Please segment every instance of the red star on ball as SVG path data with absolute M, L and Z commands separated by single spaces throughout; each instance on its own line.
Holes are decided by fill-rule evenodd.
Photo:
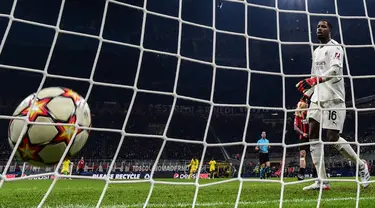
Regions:
M 26 116 L 29 111 L 30 111 L 29 118 L 30 121 L 35 121 L 35 119 L 39 116 L 47 116 L 49 115 L 48 110 L 46 106 L 49 102 L 52 99 L 48 98 L 44 98 L 46 99 L 37 100 L 35 101 L 33 106 L 32 107 L 32 102 L 30 102 L 30 105 L 25 109 L 20 114 Z
M 23 159 L 24 160 L 37 160 L 39 151 L 40 151 L 41 147 L 37 145 L 33 145 L 29 143 L 29 141 L 27 137 L 25 137 L 18 148 L 18 151 Z
M 67 126 L 61 125 L 55 127 L 58 129 L 59 133 L 56 138 L 55 140 L 56 142 L 60 142 L 64 141 L 68 144 L 74 133 L 76 127 L 71 125 L 65 125 Z M 67 123 L 68 124 L 75 124 L 76 120 L 76 116 L 72 116 Z M 77 134 L 81 131 L 83 130 L 79 129 L 78 130 Z
M 66 88 L 63 88 L 65 92 L 60 96 L 68 97 L 72 98 L 75 103 L 77 103 L 81 100 L 81 96 L 74 91 L 70 89 Z

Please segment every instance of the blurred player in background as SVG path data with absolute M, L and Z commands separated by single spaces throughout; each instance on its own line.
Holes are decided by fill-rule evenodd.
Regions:
M 299 139 L 300 143 L 304 143 L 309 141 L 308 137 L 309 125 L 307 119 L 307 112 L 308 104 L 304 101 L 306 100 L 300 100 L 297 105 L 294 122 L 294 129 L 299 135 Z M 304 180 L 305 176 L 306 160 L 306 154 L 309 148 L 309 145 L 301 145 L 300 148 L 300 167 L 299 172 L 297 176 L 298 180 Z
M 314 50 L 311 77 L 300 81 L 296 86 L 301 93 L 303 93 L 305 98 L 309 99 L 312 93 L 310 107 L 307 117 L 308 117 L 310 130 L 309 135 L 310 141 L 319 141 L 320 125 L 327 130 L 327 137 L 330 142 L 341 142 L 334 146 L 341 154 L 359 166 L 358 172 L 361 178 L 363 188 L 369 185 L 370 176 L 366 161 L 360 159 L 353 149 L 344 138 L 340 137 L 344 123 L 346 114 L 344 78 L 342 77 L 343 73 L 343 61 L 344 55 L 342 47 L 336 41 L 331 38 L 332 25 L 327 20 L 321 20 L 317 26 L 317 37 L 321 44 L 328 44 L 331 46 L 322 45 Z M 321 151 L 322 143 L 310 144 L 310 150 L 313 162 L 318 171 L 319 179 L 327 179 L 326 171 L 324 161 L 320 165 L 320 158 L 325 155 Z M 320 180 L 313 184 L 304 188 L 303 190 L 313 190 L 320 189 Z M 330 186 L 328 182 L 323 182 L 322 186 L 323 190 L 329 190 Z M 318 108 L 319 107 L 323 109 L 322 113 Z M 322 124 L 320 123 L 322 115 Z M 331 110 L 323 110 L 328 108 Z
M 260 138 L 257 142 L 258 145 L 255 148 L 255 150 L 259 152 L 260 173 L 260 177 L 261 179 L 265 179 L 266 178 L 270 171 L 270 164 L 268 150 L 270 148 L 269 144 L 269 140 L 266 137 L 266 132 L 264 131 L 262 131 L 261 136 L 261 140 Z
M 69 159 L 65 159 L 63 162 L 62 171 L 61 169 L 61 174 L 65 175 L 69 175 L 70 173 L 70 167 L 71 163 Z
M 209 163 L 209 166 L 210 178 L 214 179 L 214 177 L 216 166 L 216 161 L 214 159 L 213 157 Z
M 191 178 L 193 174 L 195 174 L 198 168 L 199 162 L 197 158 L 197 157 L 194 156 L 191 161 L 189 165 L 188 166 L 190 169 L 190 171 L 188 179 L 190 179 Z
M 84 159 L 82 156 L 80 160 L 78 163 L 78 174 L 82 174 L 82 173 L 84 170 Z

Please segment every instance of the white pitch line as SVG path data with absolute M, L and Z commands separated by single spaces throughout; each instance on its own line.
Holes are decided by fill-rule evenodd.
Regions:
M 191 207 L 193 203 L 149 203 L 147 207 Z M 241 205 L 257 205 L 272 204 L 279 203 L 279 200 L 267 200 L 263 201 L 244 201 L 238 203 Z M 215 202 L 211 203 L 197 203 L 196 206 L 201 207 L 209 207 L 222 206 L 226 205 L 227 206 L 234 205 L 234 202 Z M 106 205 L 100 207 L 104 208 L 126 208 L 143 207 L 143 203 L 139 203 L 137 204 L 128 204 L 110 205 Z M 316 202 L 316 199 L 286 199 L 283 203 L 309 203 Z M 340 198 L 333 198 L 321 199 L 322 202 L 343 201 L 347 201 L 356 200 L 356 197 L 344 197 Z M 72 204 L 66 205 L 58 205 L 59 208 L 91 208 L 95 206 L 82 205 Z M 361 197 L 360 200 L 375 200 L 375 197 Z M 53 208 L 50 206 L 46 206 L 46 208 Z

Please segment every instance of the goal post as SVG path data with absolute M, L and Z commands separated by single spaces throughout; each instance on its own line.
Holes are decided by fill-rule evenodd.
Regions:
M 16 25 L 20 23 L 26 25 L 50 30 L 48 45 L 41 67 L 27 66 L 31 63 L 14 64 L 9 55 L 6 60 L 0 59 L 0 68 L 20 72 L 26 72 L 39 75 L 41 80 L 33 91 L 38 92 L 43 88 L 51 84 L 48 79 L 83 82 L 87 85 L 84 97 L 89 105 L 95 94 L 94 87 L 115 88 L 131 90 L 126 111 L 120 128 L 96 126 L 95 121 L 89 129 L 94 132 L 111 132 L 120 135 L 116 148 L 111 150 L 111 161 L 105 173 L 105 177 L 96 178 L 71 174 L 76 169 L 70 166 L 70 175 L 61 175 L 58 171 L 74 140 L 71 140 L 58 164 L 49 172 L 24 176 L 26 166 L 23 162 L 21 177 L 13 178 L 6 177 L 22 137 L 26 130 L 26 125 L 7 162 L 2 170 L 0 188 L 4 183 L 52 175 L 53 180 L 37 207 L 43 207 L 54 189 L 59 178 L 80 179 L 95 179 L 106 182 L 95 205 L 100 208 L 111 184 L 133 184 L 150 183 L 150 187 L 141 207 L 155 206 L 150 202 L 156 186 L 160 184 L 190 186 L 195 188 L 191 203 L 191 207 L 213 205 L 209 204 L 202 205 L 199 201 L 200 190 L 204 187 L 220 185 L 233 182 L 239 183 L 233 204 L 216 204 L 241 207 L 243 192 L 247 183 L 255 183 L 280 184 L 280 194 L 277 201 L 271 202 L 282 208 L 286 205 L 285 192 L 286 187 L 322 179 L 307 179 L 303 181 L 289 181 L 285 175 L 288 148 L 298 147 L 302 144 L 287 144 L 288 114 L 295 112 L 294 105 L 298 98 L 295 88 L 291 89 L 288 79 L 302 79 L 310 76 L 309 69 L 288 69 L 285 64 L 286 57 L 282 47 L 303 45 L 309 48 L 312 55 L 315 47 L 322 45 L 314 41 L 314 24 L 311 18 L 337 18 L 338 41 L 344 50 L 346 74 L 341 78 L 348 80 L 352 107 L 345 108 L 354 112 L 355 127 L 355 141 L 348 144 L 357 145 L 357 155 L 361 154 L 360 147 L 372 145 L 362 143 L 358 135 L 358 113 L 366 111 L 374 111 L 372 107 L 364 108 L 357 108 L 354 84 L 355 80 L 375 78 L 374 75 L 359 75 L 352 70 L 348 48 L 375 48 L 372 23 L 375 19 L 369 14 L 368 1 L 363 0 L 363 15 L 341 15 L 339 9 L 339 0 L 334 0 L 334 13 L 312 12 L 310 7 L 313 0 L 298 1 L 292 0 L 295 4 L 289 5 L 285 1 L 277 0 L 273 1 L 241 0 L 214 0 L 203 3 L 197 0 L 191 0 L 197 4 L 201 3 L 203 9 L 208 7 L 213 20 L 208 24 L 189 19 L 197 18 L 186 13 L 198 10 L 197 5 L 192 9 L 186 11 L 188 0 L 178 0 L 177 7 L 169 13 L 164 11 L 165 2 L 158 8 L 152 0 L 135 1 L 119 0 L 105 0 L 101 5 L 94 3 L 96 14 L 100 13 L 100 17 L 93 22 L 92 30 L 84 32 L 82 28 L 69 29 L 69 21 L 63 18 L 67 9 L 75 7 L 67 0 L 55 4 L 56 22 L 52 24 L 30 18 L 24 18 L 18 12 L 27 8 L 24 1 L 13 0 L 11 5 L 3 3 L 9 9 L 4 13 L 0 8 L 0 19 L 8 21 L 2 32 L 0 24 L 0 57 L 6 55 L 10 49 L 8 44 L 21 36 L 13 37 L 11 33 L 17 33 Z M 279 180 L 242 177 L 248 153 L 257 145 L 256 141 L 248 139 L 249 127 L 253 112 L 259 110 L 282 112 L 282 133 L 280 141 L 272 140 L 269 146 L 282 148 L 280 161 L 282 165 Z M 149 178 L 137 180 L 114 180 L 110 176 L 116 168 L 116 162 L 120 156 L 126 140 L 132 137 L 161 140 L 161 144 L 151 167 Z M 201 145 L 202 151 L 198 158 L 200 162 L 194 179 L 186 182 L 176 182 L 168 180 L 156 180 L 155 175 L 159 163 L 170 142 Z M 137 111 L 137 101 L 142 94 L 167 96 L 171 100 L 170 109 L 164 119 L 165 126 L 160 134 L 151 134 L 134 132 L 127 130 L 132 118 L 132 112 Z M 208 183 L 199 180 L 208 158 L 207 152 L 210 147 L 242 146 L 241 154 L 237 176 L 226 180 L 219 180 Z M 176 138 L 169 134 L 180 100 L 193 102 L 208 106 L 205 115 L 201 116 L 207 119 L 202 136 L 199 140 Z M 216 115 L 215 108 L 243 108 L 241 113 L 244 119 L 240 140 L 213 144 L 208 141 L 212 121 Z M 106 76 L 100 69 L 103 59 L 112 59 L 102 54 L 107 45 L 124 47 L 137 54 L 136 60 L 126 60 L 135 64 L 132 81 L 121 80 L 122 73 L 111 75 L 119 79 L 112 81 L 107 77 L 102 79 L 96 75 Z M 174 58 L 174 76 L 168 76 L 169 82 L 167 89 L 140 87 L 147 54 Z M 85 73 L 72 75 L 66 72 L 60 72 L 58 67 L 59 45 L 61 40 L 65 35 L 72 37 L 86 38 L 93 42 L 88 43 L 82 40 L 71 40 L 72 45 L 85 42 L 85 46 L 79 49 L 81 53 L 94 54 L 91 58 L 80 60 L 69 59 L 80 63 L 68 63 L 88 68 Z M 181 92 L 181 83 L 185 76 L 182 72 L 184 62 L 199 64 L 210 69 L 209 85 L 205 91 L 206 97 L 192 96 Z M 245 73 L 246 82 L 241 85 L 245 98 L 240 102 L 222 102 L 218 100 L 219 73 L 224 70 Z M 263 37 L 251 34 L 250 20 L 254 8 L 275 13 L 275 37 Z M 367 21 L 369 42 L 364 44 L 354 44 L 346 42 L 342 21 L 355 19 Z M 205 41 L 209 42 L 208 57 L 196 58 L 186 55 L 186 39 L 194 38 L 183 38 L 185 25 L 211 32 L 212 38 L 204 36 L 193 40 L 203 40 L 201 45 L 196 43 L 192 44 L 192 53 L 198 53 L 196 48 L 208 46 Z M 253 55 L 259 60 L 254 61 L 251 54 L 251 41 L 256 41 L 275 44 L 277 49 L 271 56 L 276 59 L 279 68 L 264 70 L 254 66 L 260 62 L 270 62 L 267 57 Z M 237 23 L 223 18 L 219 12 L 232 6 L 244 9 L 239 12 L 232 10 L 233 16 L 241 16 L 242 32 L 221 28 L 219 20 L 226 21 L 228 25 Z M 262 99 L 251 94 L 255 91 L 266 91 L 265 96 L 272 96 L 277 93 L 269 94 L 271 88 L 276 88 L 280 102 L 276 105 L 254 104 L 253 100 Z M 281 25 L 304 25 L 303 38 L 295 40 L 284 40 L 285 32 Z M 355 206 L 359 207 L 361 192 L 357 163 L 355 178 L 347 179 L 327 179 L 331 182 L 356 182 L 356 197 L 343 200 L 355 200 Z M 131 13 L 126 21 L 131 31 L 115 28 L 111 28 L 116 18 L 120 21 L 122 13 Z M 285 14 L 305 15 L 306 23 L 282 22 L 281 16 Z M 255 85 L 258 76 L 270 76 L 279 78 L 281 86 L 274 83 L 265 82 L 267 86 Z M 322 153 L 325 147 L 336 143 L 324 141 L 323 129 L 320 129 L 320 139 L 307 144 L 322 143 Z M 226 35 L 230 37 L 224 46 L 228 51 L 222 52 L 222 40 L 218 35 Z M 322 186 L 316 199 L 316 206 L 320 208 L 323 198 Z M 152 20 L 152 16 L 174 22 L 167 26 L 160 22 Z M 164 30 L 163 26 L 169 27 L 161 37 L 154 37 L 153 32 Z M 18 118 L 7 115 L 0 115 L 0 119 L 9 120 Z M 125 70 L 119 61 L 110 67 L 122 66 L 117 70 Z M 236 43 L 231 38 L 238 38 L 245 46 Z M 312 62 L 304 56 L 299 62 Z M 237 63 L 232 65 L 220 64 L 226 61 Z M 79 128 L 77 121 L 73 139 Z M 260 26 L 265 17 L 259 17 Z M 163 85 L 163 81 L 155 80 L 159 85 Z M 229 82 L 241 82 L 228 78 Z M 262 46 L 254 46 L 261 50 Z M 43 126 L 49 124 L 36 123 Z M 260 201 L 260 205 L 268 202 Z M 265 32 L 267 27 L 261 27 Z M 228 57 L 223 58 L 224 52 Z M 298 54 L 299 50 L 292 53 Z M 188 203 L 184 201 L 180 205 Z

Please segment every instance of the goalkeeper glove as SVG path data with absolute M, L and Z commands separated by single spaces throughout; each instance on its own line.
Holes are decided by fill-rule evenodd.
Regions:
M 296 84 L 296 88 L 297 88 L 299 92 L 304 93 L 319 83 L 322 83 L 323 81 L 324 80 L 320 77 L 311 77 L 313 78 L 308 78 L 301 81 Z
M 315 87 L 311 88 L 303 93 L 303 96 L 299 99 L 302 101 L 303 101 L 307 103 L 310 99 L 312 96 L 314 92 Z

